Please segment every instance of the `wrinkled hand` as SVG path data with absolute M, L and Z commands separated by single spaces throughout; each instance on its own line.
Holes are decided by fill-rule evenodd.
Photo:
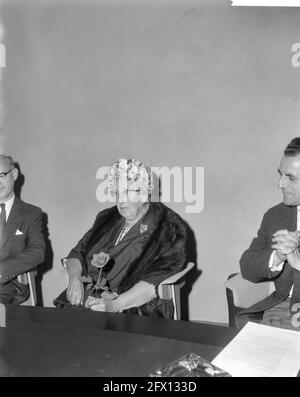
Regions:
M 119 300 L 115 298 L 109 297 L 111 298 L 91 298 L 88 304 L 88 306 L 91 310 L 95 311 L 108 312 L 122 312 L 123 308 Z
M 287 230 L 280 230 L 275 233 L 274 234 L 272 240 L 272 248 L 278 251 L 279 255 L 285 256 L 288 255 L 292 254 L 299 246 L 299 241 L 298 232 L 290 232 Z
M 87 300 L 86 299 L 85 307 L 91 309 L 93 305 L 94 306 L 96 305 L 98 306 L 98 310 L 96 311 L 105 311 L 106 308 L 103 299 L 99 298 L 96 298 L 92 296 L 89 296 Z
M 294 232 L 290 232 L 286 230 L 278 230 L 273 236 L 272 243 L 272 248 L 276 250 L 279 257 L 283 258 L 283 260 L 287 260 L 290 266 L 300 271 L 300 259 L 299 248 L 300 242 L 299 237 L 300 239 L 300 234 L 298 231 Z
M 106 299 L 111 299 L 109 300 L 116 299 L 118 296 L 118 294 L 114 292 L 107 291 L 103 291 L 101 295 L 101 298 Z
M 68 300 L 72 305 L 76 305 L 77 306 L 81 304 L 83 299 L 84 293 L 84 287 L 82 281 L 77 277 L 72 277 L 69 281 L 68 289 L 67 290 L 66 295 Z

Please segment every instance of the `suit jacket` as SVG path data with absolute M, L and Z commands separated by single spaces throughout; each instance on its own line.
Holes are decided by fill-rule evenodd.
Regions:
M 269 268 L 269 263 L 270 257 L 273 251 L 272 246 L 272 237 L 275 232 L 282 229 L 286 229 L 294 232 L 297 228 L 297 207 L 290 207 L 280 203 L 267 211 L 264 216 L 256 237 L 253 240 L 249 248 L 243 254 L 240 260 L 241 273 L 244 278 L 250 281 L 255 282 L 270 280 L 274 280 L 276 290 L 268 297 L 252 306 L 240 312 L 238 316 L 245 314 L 262 311 L 274 306 L 286 299 L 289 293 L 293 283 L 293 271 L 289 264 L 286 262 L 281 272 L 271 272 Z
M 22 274 L 36 267 L 44 261 L 45 247 L 45 241 L 42 230 L 42 212 L 40 208 L 26 203 L 15 197 L 5 228 L 3 240 L 0 244 L 0 284 L 4 284 L 15 278 L 20 274 Z

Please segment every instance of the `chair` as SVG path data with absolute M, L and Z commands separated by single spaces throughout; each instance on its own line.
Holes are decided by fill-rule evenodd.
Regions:
M 36 290 L 35 281 L 36 271 L 29 271 L 26 273 L 22 274 L 17 277 L 18 281 L 23 284 L 29 284 L 30 297 L 29 297 L 31 304 L 31 306 L 36 306 L 37 299 L 36 296 Z M 0 327 L 5 327 L 6 325 L 6 309 L 4 304 L 0 303 Z
M 267 281 L 256 283 L 251 282 L 243 278 L 240 273 L 236 273 L 229 275 L 227 280 L 224 284 L 226 288 L 226 294 L 228 307 L 229 321 L 229 327 L 236 327 L 235 318 L 238 313 L 244 309 L 248 308 L 267 297 L 275 290 L 275 286 L 273 281 Z M 249 320 L 253 321 L 258 320 L 262 317 L 261 313 L 249 314 Z
M 5 327 L 6 325 L 6 309 L 4 304 L 0 303 L 0 327 Z
M 61 261 L 62 268 L 63 268 L 65 272 L 64 272 L 66 279 L 68 285 L 69 282 L 69 278 L 66 265 L 67 261 L 67 258 L 63 258 L 59 261 Z
M 29 297 L 31 304 L 31 306 L 36 306 L 37 302 L 36 288 L 35 281 L 36 271 L 34 270 L 32 270 L 18 276 L 18 281 L 23 284 L 29 284 L 30 297 Z
M 180 320 L 181 316 L 180 290 L 185 285 L 184 276 L 194 267 L 195 263 L 189 262 L 184 270 L 181 271 L 168 278 L 159 284 L 158 289 L 158 294 L 161 299 L 172 299 L 174 307 L 174 320 Z

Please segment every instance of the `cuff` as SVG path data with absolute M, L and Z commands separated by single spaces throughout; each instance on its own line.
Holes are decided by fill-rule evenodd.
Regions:
M 275 250 L 274 250 L 271 255 L 270 257 L 269 264 L 269 268 L 271 272 L 277 272 L 282 270 L 284 263 L 284 261 L 283 261 L 276 265 L 273 264 L 274 260 L 274 256 L 276 252 Z

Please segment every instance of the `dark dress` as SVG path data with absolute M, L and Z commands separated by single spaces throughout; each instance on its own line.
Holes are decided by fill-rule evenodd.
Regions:
M 68 258 L 79 258 L 83 268 L 83 275 L 92 279 L 94 285 L 98 279 L 99 269 L 91 265 L 92 256 L 101 252 L 109 254 L 110 259 L 103 269 L 102 274 L 110 291 L 120 294 L 129 289 L 139 281 L 145 281 L 155 286 L 156 290 L 160 282 L 184 268 L 186 263 L 185 254 L 185 229 L 181 223 L 177 224 L 179 216 L 162 204 L 158 203 L 151 203 L 147 212 L 124 236 L 121 241 L 117 241 L 126 220 L 112 208 L 99 214 L 102 221 L 100 226 L 98 216 L 92 229 L 83 237 L 69 254 Z M 123 311 L 133 314 L 168 318 L 172 318 L 174 308 L 171 300 L 163 300 L 156 296 L 153 300 L 137 308 L 133 308 Z M 73 306 L 68 302 L 64 291 L 54 302 L 56 306 L 69 308 Z M 155 244 L 155 239 L 160 231 L 164 236 L 168 232 L 163 245 Z M 108 210 L 112 215 L 107 222 L 103 222 L 104 215 Z M 85 284 L 86 291 L 83 307 L 89 293 L 86 287 L 91 288 L 91 284 Z M 169 223 L 163 227 L 167 230 L 161 230 L 161 221 Z M 156 253 L 151 251 L 154 243 Z M 165 260 L 161 265 L 161 261 L 165 255 Z M 169 221 L 167 215 L 172 215 Z M 152 254 L 149 258 L 149 249 Z M 136 277 L 132 276 L 137 273 Z

